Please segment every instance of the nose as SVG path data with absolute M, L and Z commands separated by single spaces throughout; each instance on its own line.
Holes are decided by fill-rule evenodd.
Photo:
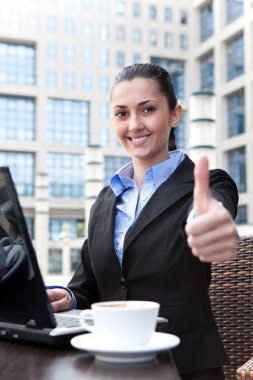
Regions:
M 135 132 L 133 131 L 138 131 L 144 128 L 144 126 L 141 119 L 138 115 L 134 114 L 132 114 L 129 120 L 129 131 Z

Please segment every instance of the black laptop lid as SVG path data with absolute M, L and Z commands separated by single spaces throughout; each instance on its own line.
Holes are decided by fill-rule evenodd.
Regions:
M 55 320 L 47 296 L 42 278 L 37 261 L 35 252 L 29 235 L 24 217 L 8 167 L 0 167 L 0 323 L 5 322 L 23 324 L 33 327 L 44 328 L 50 328 L 55 327 Z

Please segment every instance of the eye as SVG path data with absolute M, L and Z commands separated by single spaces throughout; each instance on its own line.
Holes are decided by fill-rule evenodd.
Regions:
M 116 117 L 117 117 L 121 118 L 126 116 L 127 114 L 127 112 L 125 111 L 117 111 L 119 112 L 115 112 L 114 115 Z
M 148 106 L 150 107 L 145 107 L 143 111 L 145 113 L 151 113 L 155 111 L 155 108 L 152 106 Z

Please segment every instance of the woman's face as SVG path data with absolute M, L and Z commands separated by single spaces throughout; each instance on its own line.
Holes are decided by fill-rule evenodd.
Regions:
M 172 111 L 169 110 L 167 100 L 164 95 L 160 93 L 157 84 L 153 79 L 140 78 L 136 78 L 130 81 L 124 81 L 116 85 L 113 90 L 111 98 L 112 114 L 113 122 L 116 133 L 121 143 L 126 150 L 132 157 L 134 163 L 139 163 L 148 167 L 152 166 L 168 158 L 168 141 L 171 128 L 176 126 L 180 119 L 182 109 L 179 105 Z

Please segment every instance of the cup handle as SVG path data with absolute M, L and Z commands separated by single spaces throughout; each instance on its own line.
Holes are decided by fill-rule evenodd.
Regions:
M 84 309 L 86 310 L 81 311 L 80 316 L 80 322 L 82 326 L 86 330 L 90 332 L 94 332 L 95 330 L 94 319 L 94 315 L 93 310 L 88 309 Z

